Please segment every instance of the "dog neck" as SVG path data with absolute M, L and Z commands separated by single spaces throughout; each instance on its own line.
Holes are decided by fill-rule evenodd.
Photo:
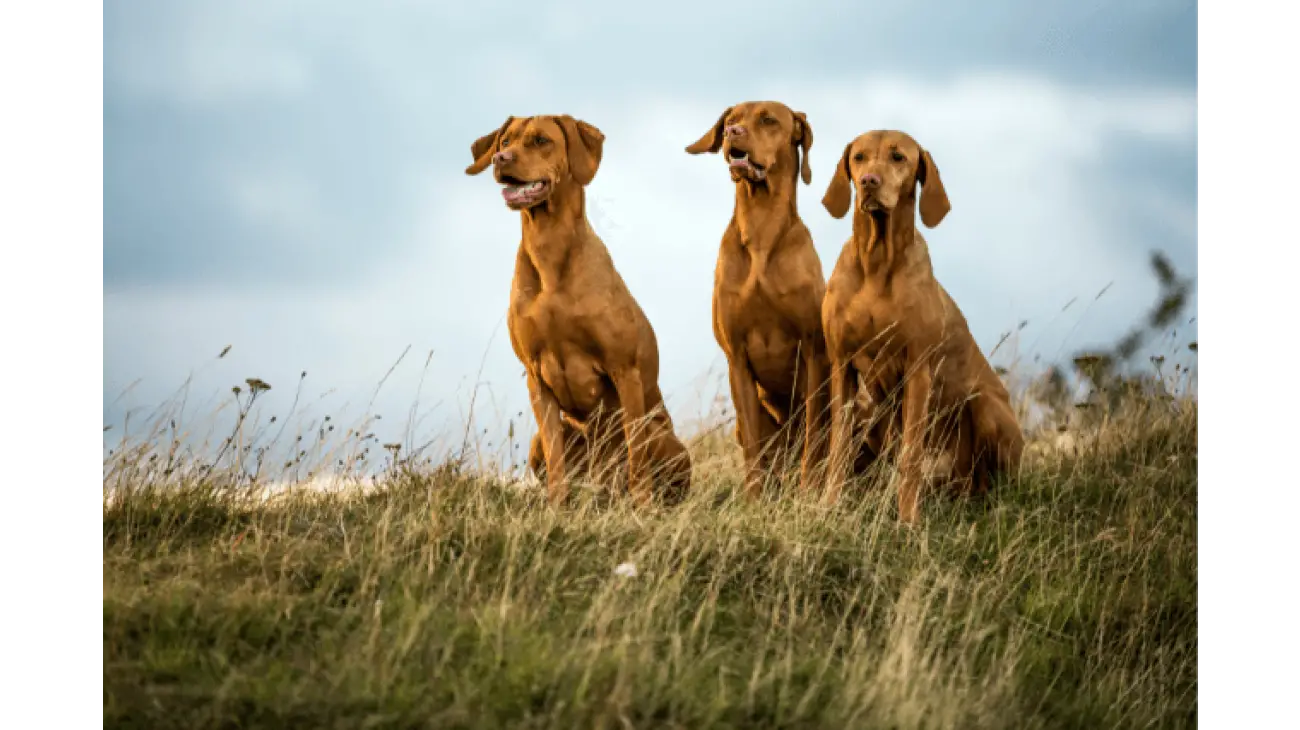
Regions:
M 736 199 L 733 219 L 738 228 L 743 246 L 753 249 L 766 249 L 775 245 L 798 218 L 797 199 L 798 166 L 797 155 L 788 155 L 781 160 L 779 174 L 769 176 L 761 183 L 755 183 L 743 178 L 735 183 Z
M 901 266 L 916 235 L 915 213 L 916 201 L 915 194 L 900 200 L 892 211 L 865 211 L 855 206 L 853 222 L 853 238 L 858 258 L 866 278 L 877 278 L 887 287 L 896 269 Z
M 591 229 L 585 214 L 585 190 L 571 180 L 567 180 L 555 187 L 549 199 L 540 205 L 520 211 L 522 230 L 521 247 L 538 272 L 544 289 L 555 288 L 558 284 L 573 248 L 581 243 L 585 238 L 582 234 Z

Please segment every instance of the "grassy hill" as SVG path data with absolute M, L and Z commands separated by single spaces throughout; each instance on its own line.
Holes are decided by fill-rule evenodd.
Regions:
M 695 440 L 696 490 L 678 509 L 639 510 L 623 502 L 590 498 L 558 511 L 545 505 L 539 492 L 446 465 L 397 471 L 376 490 L 334 494 L 295 492 L 264 500 L 199 479 L 164 485 L 146 469 L 105 489 L 104 528 L 104 727 L 525 728 L 630 727 L 1018 728 L 1193 727 L 1197 704 L 1197 406 L 1192 399 L 1148 398 L 1108 412 L 1060 447 L 1049 432 L 1036 443 L 1022 473 L 981 503 L 932 497 L 918 529 L 897 525 L 892 491 L 872 484 L 833 510 L 791 492 L 758 505 L 732 497 L 741 482 L 733 444 L 720 435 Z

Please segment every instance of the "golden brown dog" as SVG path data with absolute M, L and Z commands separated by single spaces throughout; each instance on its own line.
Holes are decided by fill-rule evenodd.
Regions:
M 978 347 L 960 310 L 934 276 L 927 246 L 915 223 L 916 209 L 927 228 L 938 225 L 951 208 L 934 158 L 908 135 L 897 131 L 872 131 L 848 143 L 822 202 L 833 217 L 843 218 L 857 189 L 852 238 L 844 246 L 831 276 L 821 313 L 831 361 L 831 433 L 827 501 L 837 499 L 858 447 L 879 456 L 895 441 L 899 447 L 899 516 L 905 522 L 917 521 L 922 483 L 931 478 L 980 492 L 986 491 L 994 474 L 1017 468 L 1025 444 L 1006 389 Z M 938 467 L 938 474 L 924 474 L 927 460 Z
M 801 482 L 808 489 L 816 483 L 815 467 L 824 460 L 827 361 L 819 311 L 827 284 L 809 232 L 799 216 L 796 203 L 797 181 L 812 182 L 808 154 L 814 135 L 805 115 L 778 102 L 746 102 L 726 109 L 710 130 L 685 150 L 691 154 L 722 152 L 735 186 L 735 212 L 723 236 L 716 268 L 713 301 L 713 331 L 727 358 L 730 388 L 737 415 L 737 432 L 746 465 L 746 491 L 758 495 L 766 466 L 783 463 L 785 455 L 802 451 Z M 802 423 L 803 443 L 797 441 Z
M 654 330 L 612 263 L 610 253 L 586 220 L 584 187 L 594 178 L 601 160 L 604 134 L 588 123 L 566 116 L 509 117 L 499 129 L 476 140 L 471 148 L 474 161 L 465 172 L 475 176 L 491 165 L 508 209 L 519 211 L 522 227 L 508 315 L 508 327 L 513 348 L 525 368 L 530 398 L 539 430 L 530 448 L 530 466 L 545 480 L 553 503 L 566 498 L 568 477 L 594 473 L 594 467 L 627 464 L 628 486 L 639 501 L 649 500 L 656 482 L 663 496 L 679 500 L 690 486 L 691 463 L 685 448 L 676 437 L 658 385 L 659 354 Z

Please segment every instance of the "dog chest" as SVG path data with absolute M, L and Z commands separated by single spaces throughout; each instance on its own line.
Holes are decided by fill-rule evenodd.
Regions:
M 874 360 L 888 356 L 901 348 L 901 335 L 899 323 L 886 312 L 878 312 L 872 305 L 872 299 L 860 293 L 853 297 L 839 300 L 840 305 L 834 309 L 826 324 L 828 339 L 834 341 L 839 354 L 850 359 L 861 356 Z
M 553 392 L 563 410 L 584 419 L 605 399 L 608 382 L 596 359 L 582 351 L 572 348 L 544 349 L 538 356 L 538 367 L 542 382 Z
M 760 350 L 772 347 L 783 348 L 788 340 L 799 340 L 790 333 L 796 333 L 804 326 L 815 326 L 817 306 L 796 307 L 799 296 L 752 272 L 750 277 L 741 282 L 719 283 L 715 293 L 715 304 L 723 332 L 731 343 L 739 345 L 756 330 L 765 341 L 752 343 Z M 811 296 L 801 298 L 811 300 Z M 809 321 L 801 324 L 801 319 Z
M 799 347 L 799 339 L 788 334 L 782 327 L 770 326 L 766 328 L 751 328 L 744 338 L 745 353 L 756 376 L 773 387 L 779 385 L 784 388 L 789 384 L 782 382 L 794 371 Z
M 558 343 L 584 341 L 607 309 L 600 307 L 598 303 L 588 302 L 564 292 L 539 292 L 533 297 L 516 299 L 512 304 L 509 325 L 517 338 L 523 341 L 528 352 L 535 353 L 543 347 L 555 347 Z

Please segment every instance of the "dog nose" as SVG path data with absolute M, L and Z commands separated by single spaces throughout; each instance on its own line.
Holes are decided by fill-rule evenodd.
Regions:
M 730 125 L 725 128 L 726 135 L 730 137 L 736 137 L 746 135 L 746 129 L 740 125 Z
M 873 189 L 878 188 L 882 181 L 880 177 L 873 173 L 868 173 L 862 177 L 862 184 L 867 187 Z
M 508 150 L 501 150 L 494 154 L 492 158 L 493 164 L 499 164 L 509 162 L 513 160 L 514 156 L 512 152 Z

